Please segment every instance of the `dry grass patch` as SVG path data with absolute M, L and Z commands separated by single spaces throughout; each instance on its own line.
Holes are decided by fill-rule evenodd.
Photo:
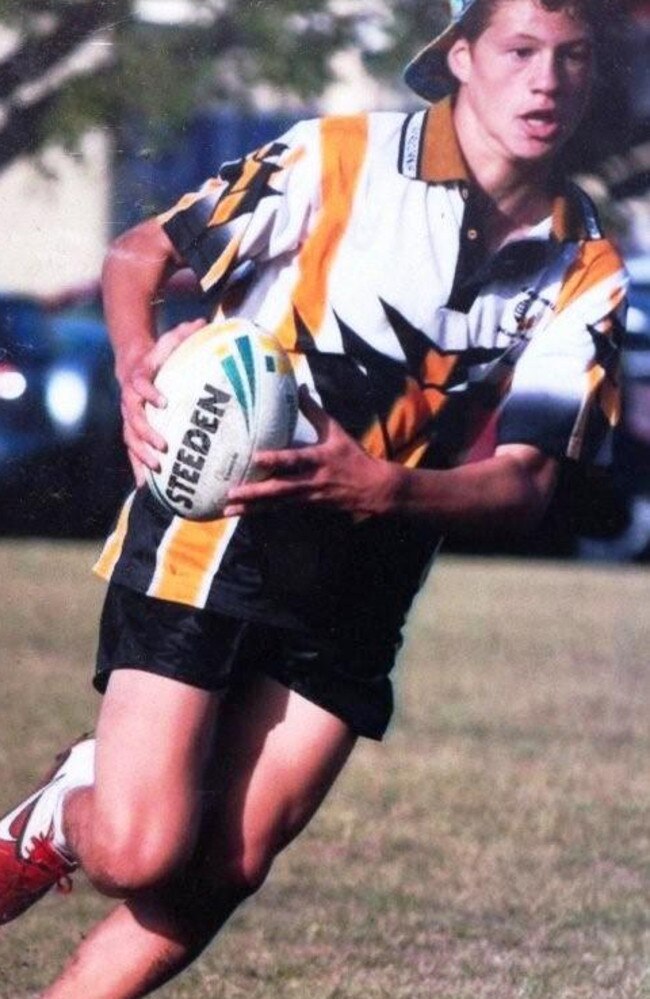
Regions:
M 264 891 L 236 915 L 221 939 L 187 974 L 158 994 L 169 999 L 559 999 L 643 999 L 650 996 L 650 690 L 646 622 L 650 585 L 648 570 L 463 559 L 444 559 L 417 604 L 398 672 L 399 710 L 385 745 L 363 743 L 328 802 L 307 832 L 279 861 Z M 87 682 L 102 588 L 87 579 L 93 546 L 10 544 L 0 545 L 0 563 L 10 608 L 0 624 L 6 681 L 0 709 L 0 759 L 5 777 L 0 799 L 7 806 L 48 760 L 52 749 L 90 723 L 97 701 Z M 52 977 L 70 948 L 107 905 L 82 885 L 68 900 L 50 896 L 0 935 L 0 999 L 27 999 Z

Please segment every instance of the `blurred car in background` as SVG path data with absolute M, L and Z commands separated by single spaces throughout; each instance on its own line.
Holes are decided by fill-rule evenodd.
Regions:
M 129 476 L 121 441 L 121 429 L 111 353 L 102 324 L 91 317 L 71 312 L 52 310 L 49 304 L 26 295 L 0 295 L 0 528 L 5 532 L 27 533 L 86 534 L 105 529 Z
M 98 280 L 38 299 L 22 295 L 0 295 L 0 530 L 5 533 L 85 536 L 104 535 L 133 479 L 123 445 L 118 387 L 113 372 L 113 356 L 104 320 Z M 208 306 L 201 298 L 197 282 L 189 272 L 181 272 L 168 283 L 158 309 L 160 330 L 171 328 L 184 320 L 207 316 Z
M 106 532 L 132 479 L 121 438 L 119 395 L 113 372 L 113 358 L 103 317 L 99 282 L 91 282 L 42 301 L 19 295 L 0 295 L 0 531 L 78 536 L 99 535 Z M 569 471 L 545 525 L 534 540 L 507 548 L 515 554 L 563 556 L 613 560 L 650 559 L 650 256 L 627 261 L 632 279 L 627 332 L 624 343 L 624 416 L 617 440 L 614 476 L 598 483 Z M 158 308 L 160 331 L 209 313 L 210 306 L 200 294 L 195 278 L 188 272 L 180 272 L 168 283 Z M 468 550 L 462 541 L 455 546 Z

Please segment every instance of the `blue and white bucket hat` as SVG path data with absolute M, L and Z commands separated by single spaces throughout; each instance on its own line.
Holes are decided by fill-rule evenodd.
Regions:
M 439 99 L 450 93 L 452 84 L 446 61 L 447 54 L 455 40 L 458 26 L 469 10 L 478 0 L 449 0 L 451 19 L 446 29 L 417 54 L 404 71 L 404 80 L 415 93 L 429 101 Z

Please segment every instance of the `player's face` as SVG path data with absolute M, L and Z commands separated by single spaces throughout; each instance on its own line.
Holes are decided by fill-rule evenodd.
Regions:
M 457 41 L 450 54 L 450 67 L 461 83 L 457 101 L 465 102 L 466 120 L 474 122 L 486 145 L 493 153 L 512 161 L 536 161 L 551 158 L 575 130 L 583 114 L 590 95 L 594 69 L 593 42 L 590 27 L 565 11 L 548 11 L 534 0 L 501 0 L 483 34 L 472 45 L 462 38 Z

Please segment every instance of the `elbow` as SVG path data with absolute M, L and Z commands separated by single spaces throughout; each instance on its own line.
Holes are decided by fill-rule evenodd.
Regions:
M 113 240 L 109 245 L 104 257 L 101 275 L 101 282 L 103 291 L 110 290 L 113 284 L 126 277 L 130 279 L 132 274 L 137 274 L 139 254 L 133 232 L 129 231 Z
M 120 257 L 117 248 L 117 241 L 113 241 L 109 246 L 104 257 L 101 273 L 101 287 L 104 294 L 110 286 L 120 269 L 119 263 Z
M 522 534 L 530 534 L 540 525 L 547 511 L 554 492 L 557 476 L 557 465 L 554 460 L 539 456 L 539 460 L 521 461 L 515 458 L 511 459 L 510 489 L 507 502 L 504 506 L 504 521 L 511 527 L 515 523 Z
M 120 235 L 110 243 L 104 258 L 102 273 L 102 289 L 110 289 L 114 283 L 127 280 L 135 286 L 142 284 L 155 289 L 162 283 L 169 269 L 175 263 L 175 253 L 171 243 L 156 219 L 151 219 L 140 224 Z

